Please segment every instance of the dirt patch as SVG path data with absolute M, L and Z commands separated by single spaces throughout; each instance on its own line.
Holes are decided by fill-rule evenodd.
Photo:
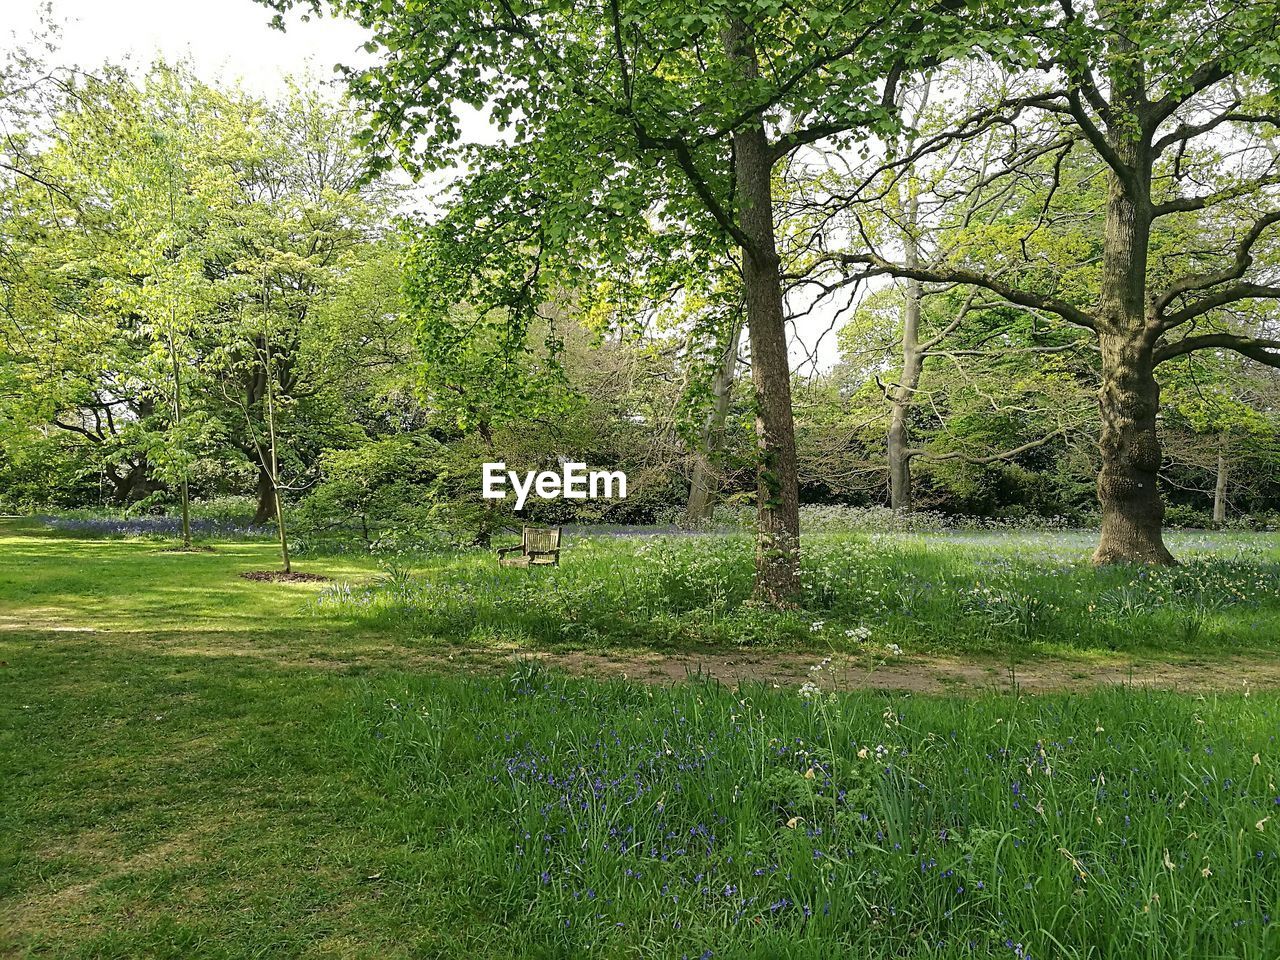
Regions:
M 286 573 L 279 571 L 247 571 L 240 574 L 241 578 L 253 581 L 290 582 L 330 582 L 332 578 L 324 575 L 309 573 L 302 573 L 296 572 Z
M 1049 659 L 1018 663 L 938 656 L 926 658 L 833 657 L 819 670 L 812 670 L 825 659 L 817 654 L 683 654 L 675 655 L 616 652 L 538 653 L 513 655 L 510 660 L 531 659 L 576 675 L 599 678 L 615 677 L 658 684 L 705 676 L 732 685 L 757 682 L 784 687 L 797 687 L 810 679 L 826 690 L 868 689 L 936 694 L 948 693 L 970 695 L 988 692 L 1062 693 L 1119 685 L 1191 692 L 1238 692 L 1280 688 L 1280 660 L 1234 656 L 1210 662 L 1199 659 L 1175 660 L 1110 660 L 1103 662 Z
M 200 554 L 211 554 L 216 552 L 214 547 L 207 545 L 193 545 L 189 546 L 175 546 L 162 548 L 155 552 L 163 554 L 187 554 L 191 553 Z
M 208 834 L 207 824 L 177 833 L 130 856 L 121 856 L 114 838 L 100 831 L 89 831 L 78 838 L 73 837 L 40 851 L 41 858 L 50 858 L 69 852 L 83 853 L 97 876 L 82 881 L 55 887 L 56 881 L 18 900 L 0 904 L 0 928 L 10 935 L 26 936 L 49 931 L 65 923 L 69 916 L 85 912 L 89 903 L 102 885 L 117 878 L 149 872 L 178 863 L 196 862 L 197 856 L 197 841 Z
M 1017 661 L 992 656 L 910 655 L 891 657 L 872 651 L 834 655 L 817 674 L 811 669 L 825 660 L 820 651 L 704 650 L 683 652 L 634 649 L 531 649 L 509 642 L 445 645 L 429 638 L 391 637 L 383 633 L 254 633 L 231 631 L 85 631 L 86 650 L 98 655 L 104 643 L 156 654 L 209 658 L 236 657 L 279 666 L 343 672 L 396 669 L 430 672 L 490 674 L 505 672 L 529 660 L 575 676 L 666 684 L 704 676 L 726 684 L 759 683 L 794 689 L 811 679 L 827 691 L 864 689 L 972 696 L 990 692 L 1070 693 L 1117 685 L 1198 693 L 1280 690 L 1280 655 L 1261 652 L 1206 657 L 1193 655 L 1076 657 L 1036 656 Z M 32 640 L 80 641 L 78 635 L 64 627 L 23 628 L 0 617 L 0 638 L 20 633 Z M 3 650 L 12 666 L 16 658 Z

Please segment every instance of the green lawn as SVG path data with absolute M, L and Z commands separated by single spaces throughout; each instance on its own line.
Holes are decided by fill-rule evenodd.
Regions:
M 815 671 L 816 694 L 752 684 L 737 691 L 698 681 L 667 688 L 573 680 L 525 666 L 462 675 L 442 668 L 470 635 L 431 639 L 421 599 L 443 570 L 481 569 L 481 557 L 427 559 L 377 589 L 400 592 L 394 614 L 379 594 L 377 615 L 351 617 L 359 594 L 317 606 L 312 598 L 337 586 L 246 582 L 237 573 L 272 566 L 269 543 L 220 544 L 215 554 L 163 554 L 159 543 L 52 536 L 10 521 L 0 544 L 0 956 L 101 957 L 760 956 L 995 957 L 1277 957 L 1280 880 L 1280 695 L 1195 696 L 1113 689 L 1075 697 L 946 697 L 826 692 L 838 679 Z M 947 563 L 997 562 L 1037 572 L 1036 545 L 955 545 Z M 669 551 L 637 562 L 673 564 L 669 547 L 593 541 L 557 575 L 573 584 L 575 562 L 597 563 L 599 551 Z M 300 568 L 359 584 L 378 571 L 349 558 L 303 558 Z M 1219 608 L 1266 619 L 1274 597 Z M 1244 545 L 1256 571 L 1276 562 L 1273 545 Z M 920 550 L 915 540 L 872 543 L 892 554 Z M 542 592 L 570 592 L 549 578 Z

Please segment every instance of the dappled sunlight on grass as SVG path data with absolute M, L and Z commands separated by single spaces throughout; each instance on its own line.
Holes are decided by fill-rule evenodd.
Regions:
M 0 524 L 0 569 L 4 573 L 0 596 L 0 629 L 71 627 L 127 631 L 224 631 L 268 630 L 315 621 L 306 605 L 319 591 L 321 584 L 257 582 L 242 579 L 241 572 L 278 569 L 278 556 L 270 543 L 219 543 L 214 552 L 185 553 L 164 551 L 156 542 L 49 535 L 28 529 L 13 530 L 8 521 Z M 300 569 L 336 578 L 359 580 L 376 572 L 376 566 L 346 555 L 338 558 L 308 558 L 296 565 Z
M 743 536 L 579 539 L 556 570 L 500 570 L 484 550 L 401 556 L 396 562 L 308 557 L 298 566 L 337 578 L 328 585 L 248 582 L 238 573 L 273 566 L 270 544 L 229 544 L 210 554 L 166 554 L 152 544 L 5 531 L 0 557 L 0 952 L 68 957 L 199 956 L 210 943 L 229 955 L 302 955 L 358 943 L 368 956 L 571 956 L 633 952 L 658 956 L 908 956 L 927 939 L 935 956 L 1053 956 L 1053 938 L 1119 957 L 1135 941 L 1164 945 L 1151 956 L 1227 955 L 1239 943 L 1261 960 L 1277 953 L 1276 736 L 1280 696 L 1243 684 L 1275 685 L 1274 659 L 1232 660 L 1216 639 L 1248 617 L 1275 624 L 1274 547 L 1231 537 L 1173 571 L 1092 570 L 1068 534 L 1051 543 L 909 534 L 817 534 L 806 541 L 804 608 L 780 613 L 749 606 L 751 540 Z M 1212 614 L 1170 678 L 1206 691 L 1196 699 L 1127 689 L 1042 698 L 996 694 L 980 650 L 1070 649 L 1073 660 L 1008 661 L 1010 689 L 1080 675 L 1082 688 L 1127 680 L 1106 646 L 1062 643 L 1069 626 L 1106 624 L 1158 649 L 1160 628 L 1203 602 Z M 580 669 L 594 656 L 603 671 L 671 682 L 703 665 L 666 656 L 714 645 L 749 678 L 736 690 L 699 678 L 675 687 L 570 680 L 519 658 Z M 968 677 L 964 698 L 917 695 L 925 649 L 949 644 L 930 677 Z M 1064 611 L 1009 617 L 1013 598 L 1037 589 Z M 1027 625 L 1056 639 L 1017 641 Z M 894 692 L 840 692 L 882 682 Z

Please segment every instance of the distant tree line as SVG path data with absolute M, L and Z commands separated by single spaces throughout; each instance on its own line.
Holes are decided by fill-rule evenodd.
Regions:
M 525 470 L 563 458 L 628 469 L 633 496 L 623 505 L 537 505 L 544 519 L 703 520 L 717 501 L 755 508 L 757 595 L 784 605 L 797 589 L 801 502 L 840 502 L 999 516 L 1100 513 L 1099 562 L 1173 562 L 1161 535 L 1166 516 L 1217 520 L 1275 510 L 1280 349 L 1280 3 L 998 0 L 984 4 L 745 0 L 694 7 L 657 0 L 438 3 L 406 9 L 376 0 L 263 0 L 270 6 L 347 14 L 370 30 L 373 65 L 346 73 L 347 101 L 302 86 L 277 102 L 205 85 L 181 67 L 159 65 L 141 80 L 115 70 L 47 71 L 37 52 L 12 55 L 0 82 L 4 126 L 0 471 L 8 504 L 166 501 L 252 489 L 260 522 L 277 517 L 287 561 L 281 500 L 311 526 L 357 529 L 368 539 L 433 525 L 479 543 L 512 518 L 478 498 L 479 463 L 500 458 Z M 436 211 L 404 216 L 388 174 L 458 171 Z M 839 348 L 835 366 L 797 365 L 796 333 L 826 327 Z M 484 110 L 504 135 L 494 146 L 465 143 L 457 111 L 462 102 Z

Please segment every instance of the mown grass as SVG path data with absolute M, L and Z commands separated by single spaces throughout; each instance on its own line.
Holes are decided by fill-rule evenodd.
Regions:
M 473 640 L 498 637 L 518 646 L 566 644 L 581 646 L 793 646 L 842 651 L 895 644 L 911 652 L 1072 653 L 1091 651 L 1205 651 L 1274 649 L 1280 645 L 1280 538 L 1270 533 L 1171 534 L 1170 541 L 1183 563 L 1174 569 L 1095 568 L 1088 562 L 1094 536 L 1083 532 L 1006 532 L 992 533 L 817 533 L 805 538 L 803 567 L 804 592 L 796 609 L 780 612 L 751 605 L 752 543 L 744 534 L 629 538 L 590 535 L 569 545 L 557 569 L 500 570 L 487 551 L 460 551 L 398 561 L 380 580 L 338 584 L 320 594 L 318 609 L 376 627 Z
M 345 629 L 345 621 L 318 621 L 306 605 L 321 588 L 315 584 L 255 582 L 240 577 L 244 572 L 279 569 L 279 557 L 271 542 L 219 541 L 211 552 L 174 553 L 172 540 L 103 538 L 50 531 L 34 521 L 4 520 L 0 522 L 0 625 L 49 626 L 63 631 L 92 629 L 143 632 L 182 631 L 191 634 L 213 631 L 275 633 L 308 628 Z M 373 560 L 355 556 L 305 558 L 296 568 L 345 581 L 367 580 L 379 571 Z

